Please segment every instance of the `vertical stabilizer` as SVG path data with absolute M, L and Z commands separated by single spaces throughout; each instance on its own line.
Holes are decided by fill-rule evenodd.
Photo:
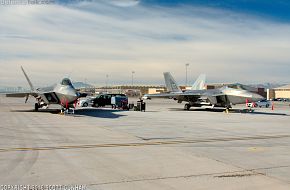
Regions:
M 199 76 L 191 88 L 191 90 L 203 90 L 205 86 L 206 75 L 204 74 L 203 74 L 199 75 Z
M 170 72 L 165 72 L 163 73 L 164 75 L 165 83 L 168 91 L 171 92 L 182 92 L 178 85 L 172 76 Z
M 31 91 L 34 91 L 35 90 L 34 87 L 31 82 L 28 76 L 24 70 L 22 66 L 21 65 L 21 69 L 26 79 L 29 84 Z

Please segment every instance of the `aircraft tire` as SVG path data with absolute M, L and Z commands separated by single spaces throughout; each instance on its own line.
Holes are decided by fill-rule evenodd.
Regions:
M 184 110 L 189 110 L 191 106 L 189 105 L 191 104 L 185 104 L 184 106 Z
M 35 103 L 35 111 L 37 112 L 39 108 L 39 104 L 37 103 Z

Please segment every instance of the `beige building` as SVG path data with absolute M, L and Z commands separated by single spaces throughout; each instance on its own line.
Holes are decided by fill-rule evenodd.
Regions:
M 164 86 L 144 85 L 136 85 L 132 86 L 126 85 L 120 85 L 116 86 L 109 86 L 105 87 L 93 88 L 87 89 L 89 88 L 80 89 L 81 92 L 84 92 L 95 95 L 97 94 L 104 93 L 123 93 L 129 96 L 137 96 L 139 97 L 145 94 L 150 94 L 161 93 L 166 91 L 166 89 Z
M 155 88 L 148 88 L 148 94 L 152 94 L 163 93 L 166 91 L 166 88 L 162 87 L 158 87 L 160 88 L 157 87 Z
M 290 84 L 288 85 L 287 85 L 280 87 L 272 89 L 267 89 L 267 99 L 280 98 L 290 98 Z

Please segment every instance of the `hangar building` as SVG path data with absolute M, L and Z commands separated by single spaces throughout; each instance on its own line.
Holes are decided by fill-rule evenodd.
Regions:
M 290 84 L 288 85 L 282 86 L 277 88 L 271 89 L 267 89 L 267 99 L 282 98 L 289 99 L 290 97 Z

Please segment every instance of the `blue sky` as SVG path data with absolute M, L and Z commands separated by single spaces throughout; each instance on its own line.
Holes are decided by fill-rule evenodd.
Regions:
M 193 6 L 204 6 L 214 8 L 222 9 L 237 12 L 250 14 L 263 17 L 267 17 L 267 19 L 273 19 L 279 21 L 285 21 L 290 22 L 290 4 L 289 0 L 219 0 L 163 0 L 145 0 L 142 2 L 146 5 L 150 5 L 169 6 L 173 7 L 182 5 Z
M 185 64 L 189 63 L 189 79 L 191 84 L 200 73 L 207 73 L 209 82 L 236 82 L 247 83 L 274 82 L 289 83 L 290 59 L 290 2 L 283 0 L 270 1 L 266 0 L 225 0 L 221 1 L 213 0 L 181 0 L 177 1 L 153 0 L 106 0 L 72 1 L 59 1 L 55 4 L 34 6 L 30 5 L 12 6 L 0 6 L 0 17 L 3 18 L 0 23 L 0 85 L 27 85 L 19 68 L 22 64 L 30 74 L 33 81 L 40 85 L 50 84 L 68 75 L 75 81 L 86 81 L 98 85 L 104 84 L 108 73 L 110 84 L 125 84 L 131 82 L 131 72 L 135 70 L 135 82 L 142 84 L 163 84 L 162 72 L 171 71 L 179 83 L 183 84 L 185 80 Z

